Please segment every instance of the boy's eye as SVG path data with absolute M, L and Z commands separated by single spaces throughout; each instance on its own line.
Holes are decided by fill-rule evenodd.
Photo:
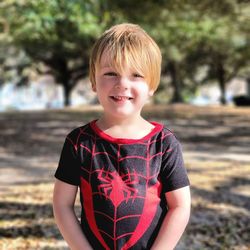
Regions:
M 107 72 L 103 74 L 106 76 L 117 76 L 117 73 L 113 72 Z
M 139 78 L 143 78 L 143 76 L 137 73 L 135 73 L 134 72 L 133 77 Z

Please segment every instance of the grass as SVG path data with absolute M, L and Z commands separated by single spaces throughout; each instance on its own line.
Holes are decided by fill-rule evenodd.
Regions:
M 197 107 L 181 105 L 147 107 L 144 111 L 144 116 L 151 120 L 160 121 L 166 124 L 173 130 L 182 143 L 184 152 L 184 156 L 192 187 L 192 215 L 186 231 L 176 249 L 181 250 L 246 250 L 250 249 L 250 142 L 250 108 L 218 107 Z M 101 110 L 97 107 L 85 107 L 77 109 L 69 109 L 54 111 L 28 112 L 12 112 L 0 114 L 0 165 L 1 169 L 0 182 L 0 249 L 67 249 L 66 245 L 61 236 L 54 222 L 51 203 L 53 186 L 53 174 L 56 168 L 62 144 L 67 133 L 73 128 L 99 116 Z

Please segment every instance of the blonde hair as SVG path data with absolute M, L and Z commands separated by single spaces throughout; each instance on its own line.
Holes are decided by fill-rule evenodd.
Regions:
M 122 71 L 124 64 L 131 66 L 134 69 L 140 74 L 144 76 L 145 79 L 149 85 L 150 90 L 156 91 L 160 81 L 161 67 L 161 62 L 162 58 L 160 50 L 158 46 L 154 40 L 139 26 L 134 24 L 124 23 L 122 24 L 116 25 L 105 31 L 102 35 L 96 42 L 92 50 L 92 53 L 90 57 L 89 74 L 90 79 L 92 86 L 96 86 L 95 77 L 96 69 L 99 67 L 102 55 L 103 55 L 104 51 L 109 55 L 112 66 L 119 72 L 123 72 Z

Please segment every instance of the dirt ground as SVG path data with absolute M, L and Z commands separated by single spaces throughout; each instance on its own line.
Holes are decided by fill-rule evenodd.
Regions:
M 186 231 L 176 249 L 181 250 L 246 250 L 250 248 L 250 108 L 216 107 L 196 107 L 184 105 L 171 105 L 167 106 L 153 106 L 145 108 L 144 116 L 150 120 L 164 123 L 173 131 L 182 143 L 185 161 L 192 187 L 192 215 Z M 0 249 L 68 249 L 54 223 L 51 202 L 54 179 L 53 175 L 56 168 L 63 142 L 67 133 L 74 128 L 100 116 L 101 109 L 97 106 L 71 109 L 43 111 L 11 112 L 0 114 Z

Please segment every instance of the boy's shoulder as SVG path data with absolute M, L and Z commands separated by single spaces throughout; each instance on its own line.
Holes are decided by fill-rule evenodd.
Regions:
M 175 145 L 180 144 L 180 142 L 175 132 L 168 127 L 167 125 L 163 124 L 162 133 L 163 143 L 167 145 L 165 146 L 177 146 Z
M 78 138 L 82 133 L 86 133 L 88 132 L 90 127 L 90 123 L 86 123 L 86 124 L 79 126 L 75 128 L 68 132 L 67 136 L 66 137 L 71 139 Z

